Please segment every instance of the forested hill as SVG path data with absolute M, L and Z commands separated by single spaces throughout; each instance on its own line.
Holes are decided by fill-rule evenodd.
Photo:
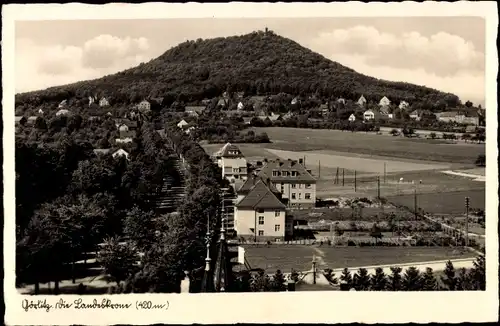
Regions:
M 340 97 L 356 100 L 363 94 L 368 101 L 378 101 L 385 95 L 395 104 L 401 100 L 433 103 L 446 102 L 449 106 L 459 101 L 458 96 L 429 88 L 401 82 L 390 82 L 363 75 L 336 62 L 329 60 L 289 39 L 280 36 L 270 31 L 260 31 L 241 36 L 184 42 L 172 48 L 159 57 L 136 67 L 98 79 L 16 95 L 16 104 L 39 105 L 45 102 L 60 101 L 70 98 L 85 98 L 89 95 L 105 96 L 115 103 L 135 103 L 147 97 L 166 97 L 189 102 L 220 96 L 225 90 L 244 91 L 248 95 L 276 94 L 282 92 L 297 95 L 316 94 L 323 97 Z

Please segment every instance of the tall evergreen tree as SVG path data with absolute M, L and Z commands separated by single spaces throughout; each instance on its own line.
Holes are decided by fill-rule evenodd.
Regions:
M 433 291 L 438 289 L 438 286 L 437 281 L 434 275 L 433 270 L 432 268 L 428 267 L 427 269 L 426 267 L 426 271 L 422 276 L 422 290 L 425 291 Z
M 381 291 L 385 290 L 388 284 L 387 276 L 385 274 L 382 268 L 378 267 L 380 268 L 376 268 L 375 272 L 376 273 L 371 276 L 371 281 L 370 279 L 371 285 L 371 289 L 375 291 Z
M 353 278 L 350 271 L 346 268 L 342 271 L 342 273 L 340 277 L 340 283 L 346 285 L 346 287 L 351 288 L 353 285 Z
M 445 290 L 449 290 L 452 291 L 456 290 L 457 280 L 456 273 L 453 265 L 451 261 L 447 261 L 445 269 L 444 272 L 445 276 L 441 276 L 441 280 L 445 287 Z
M 457 279 L 456 290 L 460 291 L 471 290 L 473 289 L 470 275 L 466 268 L 461 268 L 458 273 Z
M 486 284 L 485 265 L 485 257 L 481 254 L 476 260 L 474 263 L 474 267 L 472 268 L 470 272 L 471 280 L 471 288 L 474 290 L 480 290 L 484 291 L 485 289 Z
M 353 284 L 354 288 L 358 291 L 365 291 L 369 290 L 370 286 L 370 277 L 369 277 L 367 269 L 363 268 L 360 268 L 354 276 L 353 279 Z
M 410 267 L 405 271 L 402 282 L 403 288 L 406 291 L 418 291 L 422 289 L 422 278 L 419 270 L 415 267 Z
M 391 291 L 400 291 L 402 288 L 402 275 L 401 277 L 402 268 L 400 267 L 391 267 L 391 275 L 389 275 L 388 279 L 389 283 L 387 289 Z

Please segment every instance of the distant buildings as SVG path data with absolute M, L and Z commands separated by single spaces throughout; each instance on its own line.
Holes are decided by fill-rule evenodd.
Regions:
M 188 121 L 187 123 L 184 119 L 180 121 L 177 125 L 177 127 L 181 128 L 182 129 L 186 126 L 188 125 Z
M 100 99 L 99 104 L 100 107 L 105 107 L 110 105 L 109 101 L 104 97 Z
M 113 158 L 121 157 L 124 156 L 128 161 L 129 159 L 129 153 L 123 149 L 119 149 L 112 154 Z
M 64 100 L 60 102 L 58 106 L 58 108 L 62 108 L 66 106 L 67 104 L 67 100 Z
M 277 190 L 281 192 L 283 199 L 286 199 L 290 207 L 314 207 L 316 203 L 316 180 L 309 171 L 305 167 L 301 158 L 298 162 L 294 160 L 278 160 L 269 161 L 261 170 L 258 174 L 258 176 L 265 180 L 269 179 L 270 181 Z
M 186 106 L 185 111 L 188 115 L 195 117 L 199 117 L 204 111 L 206 107 L 204 106 Z
M 70 114 L 70 111 L 66 109 L 60 109 L 60 110 L 56 112 L 56 116 L 66 116 Z
M 366 110 L 363 114 L 363 119 L 366 121 L 374 120 L 375 118 L 375 112 L 372 110 Z
M 391 103 L 389 99 L 385 96 L 379 101 L 379 106 L 383 107 L 385 106 L 389 106 Z
M 137 105 L 137 109 L 142 113 L 146 113 L 150 111 L 151 111 L 151 103 L 149 101 L 145 100 L 143 100 Z
M 363 106 L 366 105 L 367 101 L 365 97 L 362 94 L 361 96 L 358 100 L 357 103 L 359 106 Z
M 439 121 L 448 122 L 452 122 L 464 124 L 475 125 L 475 126 L 479 125 L 479 118 L 478 114 L 474 112 L 470 112 L 464 113 L 456 111 L 452 111 L 450 112 L 443 112 L 439 113 L 436 115 Z
M 405 109 L 409 107 L 409 103 L 405 101 L 401 101 L 399 105 L 399 109 Z
M 240 150 L 235 144 L 227 143 L 218 151 L 213 155 L 218 165 L 222 170 L 222 176 L 226 178 L 231 181 L 236 179 L 242 180 L 246 180 L 248 176 L 247 165 L 247 161 L 244 156 Z
M 350 115 L 348 119 L 349 122 L 354 122 L 356 119 L 355 115 L 354 114 L 354 113 Z

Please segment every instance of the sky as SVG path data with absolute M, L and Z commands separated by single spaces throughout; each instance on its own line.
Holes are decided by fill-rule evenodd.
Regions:
M 128 20 L 89 20 L 15 21 L 15 48 L 16 92 L 30 91 L 108 75 L 137 65 L 155 58 L 183 41 L 244 34 L 267 28 L 308 48 L 361 73 L 386 80 L 401 81 L 423 85 L 458 95 L 462 100 L 484 105 L 485 91 L 485 20 L 475 17 L 332 17 L 326 18 L 249 18 L 237 19 L 211 18 Z

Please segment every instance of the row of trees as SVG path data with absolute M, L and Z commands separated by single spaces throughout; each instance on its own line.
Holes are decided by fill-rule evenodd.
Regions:
M 75 261 L 79 259 L 88 259 L 88 252 L 96 252 L 99 244 L 107 237 L 124 235 L 124 229 L 131 229 L 130 213 L 136 218 L 151 215 L 154 209 L 154 197 L 162 182 L 162 177 L 175 169 L 165 155 L 161 139 L 155 138 L 156 132 L 145 125 L 138 133 L 135 149 L 129 154 L 130 162 L 124 157 L 114 159 L 110 155 L 95 156 L 89 143 L 75 144 L 70 138 L 61 144 L 54 143 L 47 155 L 44 144 L 33 145 L 17 142 L 16 163 L 16 171 L 18 178 L 16 184 L 18 209 L 17 214 L 18 235 L 16 272 L 18 284 L 35 283 L 36 289 L 40 281 L 53 281 L 58 286 L 59 280 L 70 277 L 75 278 Z
M 208 217 L 210 217 L 210 229 L 216 231 L 211 234 L 212 241 L 216 241 L 220 224 L 220 187 L 229 185 L 222 180 L 220 170 L 210 159 L 201 146 L 186 135 L 177 127 L 174 120 L 166 125 L 164 130 L 165 140 L 173 149 L 176 155 L 181 158 L 186 168 L 186 179 L 185 200 L 175 213 L 157 216 L 139 216 L 135 214 L 131 214 L 126 227 L 125 232 L 129 241 L 125 244 L 119 245 L 120 239 L 113 238 L 109 240 L 103 251 L 101 260 L 106 270 L 118 283 L 124 280 L 123 286 L 134 292 L 177 292 L 185 270 L 191 271 L 194 279 L 200 281 L 203 270 L 206 251 L 204 239 L 207 228 Z M 138 251 L 143 254 L 138 265 L 133 263 Z M 150 152 L 145 148 L 145 153 Z M 215 256 L 215 251 L 211 254 Z

